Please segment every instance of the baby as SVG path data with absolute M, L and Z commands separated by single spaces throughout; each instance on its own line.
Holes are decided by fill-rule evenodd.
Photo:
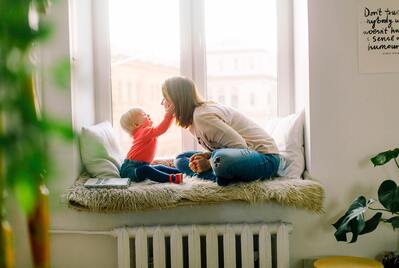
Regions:
M 121 167 L 120 173 L 121 177 L 126 177 L 130 178 L 135 182 L 139 182 L 148 179 L 158 182 L 169 182 L 179 184 L 183 182 L 183 176 L 177 169 L 162 165 L 150 165 L 154 158 L 155 154 L 158 136 L 159 136 L 166 132 L 173 120 L 173 116 L 168 107 L 163 120 L 158 126 L 154 127 L 149 115 L 139 108 L 132 108 L 121 116 L 120 123 L 122 127 L 133 139 L 133 144 L 127 155 L 125 160 Z

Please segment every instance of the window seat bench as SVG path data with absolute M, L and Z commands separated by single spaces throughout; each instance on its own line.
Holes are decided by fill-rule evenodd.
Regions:
M 66 192 L 65 197 L 69 207 L 82 211 L 87 211 L 107 213 L 140 211 L 166 209 L 168 208 L 201 205 L 207 205 L 230 201 L 238 201 L 250 203 L 268 202 L 277 203 L 283 206 L 301 208 L 316 213 L 321 213 L 323 210 L 324 191 L 320 183 L 310 178 L 305 171 L 305 179 L 298 179 L 283 177 L 274 178 L 273 180 L 257 181 L 249 183 L 239 183 L 222 187 L 213 182 L 186 176 L 184 179 L 184 183 L 179 185 L 166 183 L 165 184 L 157 183 L 148 180 L 140 183 L 131 183 L 129 187 L 124 189 L 111 188 L 89 189 L 83 186 L 84 182 L 90 177 L 84 174 L 80 176 L 70 188 Z
M 128 212 L 167 209 L 168 208 L 218 204 L 231 201 L 244 202 L 249 204 L 262 203 L 277 203 L 282 206 L 299 208 L 318 213 L 323 212 L 324 191 L 320 183 L 310 177 L 305 170 L 303 134 L 304 111 L 286 117 L 268 121 L 267 130 L 275 140 L 281 155 L 288 161 L 284 174 L 291 177 L 279 177 L 272 180 L 258 181 L 247 183 L 239 183 L 226 186 L 219 186 L 214 182 L 184 176 L 184 184 L 156 183 L 148 180 L 140 183 L 131 183 L 129 187 L 125 189 L 110 188 L 90 189 L 83 186 L 89 175 L 81 175 L 67 191 L 65 197 L 69 206 L 78 210 L 105 213 Z M 113 132 L 112 125 L 108 122 L 104 122 L 88 127 L 83 127 L 80 137 L 80 150 L 84 169 L 95 177 L 108 178 L 119 178 L 119 168 L 124 158 L 119 149 L 118 140 Z M 173 159 L 158 159 L 152 163 L 173 166 Z M 299 178 L 303 172 L 304 178 Z

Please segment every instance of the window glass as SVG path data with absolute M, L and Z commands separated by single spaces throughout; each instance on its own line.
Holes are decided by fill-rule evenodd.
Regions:
M 262 125 L 269 119 L 277 116 L 277 37 L 276 0 L 205 0 L 205 22 L 207 69 L 207 96 L 212 99 L 233 106 Z
M 146 113 L 150 114 L 154 124 L 160 123 L 164 115 L 164 110 L 161 104 L 162 97 L 161 84 L 167 78 L 180 74 L 179 0 L 145 0 L 110 0 L 109 5 L 111 63 L 113 126 L 117 133 L 125 154 L 130 148 L 132 139 L 121 129 L 119 121 L 121 115 L 132 107 L 141 106 Z M 171 157 L 181 150 L 181 131 L 174 124 L 167 132 L 158 138 L 157 158 Z

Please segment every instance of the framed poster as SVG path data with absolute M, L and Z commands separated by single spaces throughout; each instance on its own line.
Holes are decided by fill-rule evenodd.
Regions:
M 358 55 L 359 59 L 359 72 L 364 73 L 374 73 L 399 72 L 399 0 L 359 0 L 359 33 L 358 46 L 359 51 Z

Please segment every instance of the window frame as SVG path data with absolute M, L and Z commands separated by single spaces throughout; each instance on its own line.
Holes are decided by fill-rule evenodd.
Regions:
M 204 0 L 180 0 L 180 32 L 181 36 L 180 51 L 180 67 L 181 75 L 191 78 L 196 84 L 201 94 L 206 98 L 208 93 L 206 89 L 207 83 L 205 30 L 204 16 Z M 93 61 L 95 96 L 95 119 L 96 123 L 103 121 L 112 121 L 111 61 L 110 43 L 109 36 L 109 0 L 97 0 L 92 2 L 93 57 Z M 285 116 L 295 111 L 294 90 L 294 66 L 293 21 L 293 0 L 276 0 L 277 24 L 277 55 L 277 98 L 278 116 Z M 197 150 L 197 145 L 196 141 L 187 130 L 182 129 L 182 147 L 183 151 L 192 150 Z

